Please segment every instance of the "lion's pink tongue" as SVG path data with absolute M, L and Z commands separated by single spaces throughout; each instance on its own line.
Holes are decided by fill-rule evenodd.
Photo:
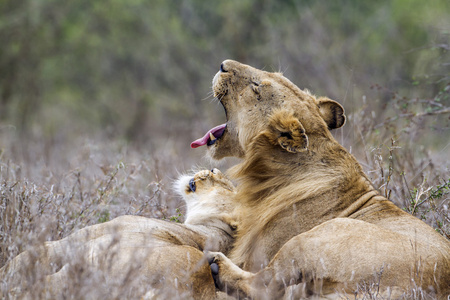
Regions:
M 211 135 L 213 135 L 216 139 L 221 137 L 223 134 L 225 130 L 226 126 L 226 124 L 221 124 L 211 129 L 201 138 L 196 140 L 191 143 L 191 148 L 196 148 L 205 145 L 210 141 L 211 141 Z

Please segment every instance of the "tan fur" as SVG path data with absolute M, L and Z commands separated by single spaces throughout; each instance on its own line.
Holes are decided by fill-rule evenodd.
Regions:
M 229 172 L 238 181 L 237 204 L 236 212 L 239 217 L 239 230 L 230 258 L 240 269 L 223 256 L 211 254 L 219 266 L 217 282 L 228 287 L 228 291 L 236 291 L 249 296 L 278 296 L 284 292 L 284 286 L 302 282 L 306 293 L 331 294 L 338 290 L 351 293 L 363 282 L 373 280 L 377 270 L 384 268 L 380 287 L 383 292 L 399 295 L 414 287 L 433 292 L 443 298 L 450 290 L 450 243 L 426 224 L 406 213 L 378 194 L 353 156 L 344 149 L 331 135 L 330 130 L 345 125 L 345 115 L 341 105 L 327 98 L 316 98 L 308 92 L 301 90 L 280 74 L 265 72 L 227 59 L 213 80 L 213 92 L 225 108 L 227 115 L 227 129 L 214 145 L 208 147 L 210 155 L 216 159 L 228 156 L 239 156 L 244 160 Z M 411 274 L 421 274 L 415 278 Z
M 27 276 L 41 276 L 50 298 L 61 298 L 63 294 L 68 295 L 66 289 L 73 288 L 70 281 L 75 277 L 86 277 L 85 284 L 91 287 L 90 294 L 84 294 L 83 298 L 102 298 L 103 293 L 113 298 L 115 288 L 122 287 L 126 283 L 126 287 L 138 295 L 139 288 L 149 298 L 180 298 L 211 299 L 216 293 L 209 267 L 202 251 L 209 250 L 228 252 L 233 240 L 236 224 L 231 214 L 234 186 L 218 169 L 201 171 L 192 176 L 182 176 L 176 183 L 176 188 L 187 204 L 186 223 L 182 224 L 136 216 L 122 216 L 108 222 L 87 227 L 59 241 L 47 242 L 42 247 L 21 253 L 0 270 L 0 277 L 9 290 L 13 290 L 17 297 L 33 298 L 33 287 L 27 283 Z M 97 290 L 92 291 L 92 283 L 95 279 L 99 281 Z M 192 177 L 196 191 L 194 193 L 188 185 Z

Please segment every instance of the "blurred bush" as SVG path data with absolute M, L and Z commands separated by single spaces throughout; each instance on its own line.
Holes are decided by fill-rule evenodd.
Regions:
M 37 135 L 49 139 L 59 136 L 69 139 L 74 135 L 97 132 L 134 141 L 143 141 L 172 134 L 191 140 L 222 116 L 222 112 L 201 100 L 207 98 L 211 79 L 223 59 L 232 58 L 271 71 L 282 71 L 301 87 L 344 101 L 348 111 L 360 106 L 360 98 L 374 83 L 411 97 L 411 90 L 414 86 L 414 96 L 431 97 L 449 83 L 448 49 L 450 3 L 445 0 L 430 3 L 418 0 L 376 1 L 295 1 L 241 0 L 237 1 L 163 0 L 141 1 L 110 0 L 106 1 L 5 0 L 0 3 L 0 120 L 2 126 L 11 125 L 25 135 Z M 193 134 L 187 123 L 200 128 Z M 382 101 L 389 101 L 389 97 L 382 97 Z

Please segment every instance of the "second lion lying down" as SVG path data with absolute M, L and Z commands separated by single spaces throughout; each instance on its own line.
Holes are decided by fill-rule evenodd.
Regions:
M 228 252 L 232 243 L 236 224 L 231 215 L 233 207 L 231 201 L 234 195 L 234 186 L 218 169 L 200 171 L 193 176 L 183 176 L 176 182 L 176 188 L 187 204 L 186 222 L 182 224 L 136 216 L 122 216 L 108 222 L 87 227 L 59 241 L 47 242 L 41 248 L 27 251 L 20 254 L 0 270 L 0 277 L 3 291 L 8 290 L 11 296 L 21 298 L 39 298 L 33 287 L 33 283 L 45 283 L 43 298 L 58 298 L 71 297 L 88 299 L 111 298 L 138 298 L 144 296 L 166 298 L 181 298 L 208 299 L 215 297 L 216 291 L 209 267 L 203 253 L 204 250 Z M 81 280 L 76 286 L 73 280 L 74 276 Z M 125 285 L 127 291 L 120 291 Z

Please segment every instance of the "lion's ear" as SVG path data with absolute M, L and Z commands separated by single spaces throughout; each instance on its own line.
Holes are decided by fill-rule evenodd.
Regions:
M 298 119 L 294 116 L 292 112 L 284 110 L 278 110 L 273 112 L 270 118 L 269 127 L 268 137 L 273 144 L 281 146 L 285 150 L 292 153 L 296 153 L 301 152 L 307 150 L 308 144 L 308 138 L 306 134 L 304 128 Z
M 318 100 L 318 104 L 319 110 L 323 118 L 328 125 L 328 129 L 330 130 L 342 127 L 345 124 L 346 118 L 344 114 L 344 108 L 337 102 L 330 99 L 326 97 L 320 97 Z

